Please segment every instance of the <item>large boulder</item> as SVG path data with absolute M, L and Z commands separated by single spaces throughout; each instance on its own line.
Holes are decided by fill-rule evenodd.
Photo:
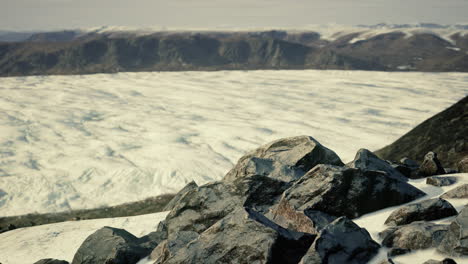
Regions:
M 427 222 L 414 222 L 408 225 L 393 227 L 389 228 L 378 234 L 382 239 L 382 245 L 391 248 L 403 250 L 410 250 L 425 249 L 438 246 L 442 240 L 448 229 L 448 225 L 440 225 Z
M 367 230 L 361 228 L 353 222 L 345 217 L 340 217 L 325 227 L 321 232 L 307 252 L 301 260 L 300 264 L 318 264 L 322 263 L 335 264 L 340 264 L 344 263 L 351 264 L 365 264 L 377 254 L 380 248 L 379 244 L 373 241 Z
M 465 206 L 456 218 L 450 225 L 447 233 L 438 247 L 438 251 L 451 256 L 468 256 L 468 206 Z
M 139 245 L 139 239 L 123 229 L 119 229 L 110 227 L 103 227 L 92 234 L 84 241 L 74 256 L 72 264 L 87 264 L 104 263 L 121 264 L 136 263 L 141 259 L 149 254 L 152 251 Z
M 376 155 L 386 160 L 398 160 L 404 157 L 423 158 L 425 154 L 431 151 L 438 153 L 438 158 L 443 161 L 444 165 L 452 168 L 456 168 L 458 163 L 463 157 L 468 156 L 468 148 L 466 142 L 466 135 L 468 135 L 468 104 L 468 96 L 465 97 L 449 108 L 425 121 L 416 127 L 393 143 L 375 152 Z M 423 160 L 417 160 L 420 162 Z
M 443 218 L 459 214 L 454 207 L 447 201 L 443 199 L 439 198 L 435 198 L 403 206 L 396 210 L 392 212 L 390 216 L 386 219 L 385 224 L 387 225 L 394 226 L 405 225 L 417 221 L 429 221 Z
M 298 180 L 289 188 L 283 194 L 280 203 L 288 203 L 295 211 L 320 211 L 333 216 L 346 216 L 349 218 L 355 218 L 367 213 L 379 210 L 388 207 L 398 205 L 409 202 L 426 194 L 425 193 L 407 183 L 388 177 L 386 173 L 374 171 L 364 171 L 357 169 L 327 165 L 318 165 Z
M 456 177 L 448 176 L 441 176 L 439 177 L 430 177 L 426 179 L 426 184 L 427 184 L 439 187 L 452 185 L 456 183 L 457 181 Z
M 408 178 L 395 168 L 385 161 L 380 159 L 374 154 L 370 151 L 366 149 L 360 149 L 357 153 L 354 160 L 345 165 L 351 168 L 357 168 L 366 171 L 366 170 L 381 171 L 386 172 L 389 177 L 399 180 L 407 182 Z
M 428 152 L 425 156 L 423 161 L 419 169 L 418 174 L 422 177 L 426 177 L 436 175 L 440 175 L 445 174 L 445 170 L 437 157 L 437 154 L 434 152 Z
M 322 145 L 312 137 L 306 136 L 299 136 L 295 137 L 281 139 L 264 145 L 252 152 L 247 154 L 241 158 L 232 170 L 228 172 L 224 179 L 226 181 L 233 181 L 238 178 L 256 175 L 267 176 L 280 180 L 288 182 L 299 178 L 312 168 L 318 164 L 328 164 L 342 166 L 343 164 L 339 157 L 331 150 Z
M 193 231 L 197 233 L 201 233 L 219 220 L 226 216 L 242 203 L 242 198 L 238 195 L 236 186 L 229 184 L 225 184 L 221 182 L 217 182 L 195 188 L 184 194 L 174 206 L 165 219 L 167 227 L 169 240 L 179 231 Z
M 234 210 L 235 207 L 243 206 L 254 209 L 261 212 L 265 212 L 278 201 L 281 195 L 290 185 L 290 184 L 265 176 L 254 175 L 246 178 L 239 178 L 232 182 L 219 182 L 207 184 L 199 187 L 192 188 L 181 195 L 166 218 L 166 224 L 170 239 L 172 234 L 181 231 L 193 231 L 198 233 L 202 232 Z
M 60 260 L 48 258 L 49 259 L 42 259 L 34 263 L 35 264 L 69 264 L 69 262 L 62 260 Z
M 275 224 L 259 213 L 249 209 L 239 208 L 200 234 L 198 238 L 191 241 L 174 253 L 169 255 L 162 263 L 166 264 L 177 263 L 291 263 L 297 263 L 311 245 L 316 236 L 310 234 L 294 232 L 283 228 Z
M 442 195 L 441 196 L 442 198 L 447 199 L 457 199 L 468 198 L 468 184 L 464 184 L 462 185 L 450 190 Z

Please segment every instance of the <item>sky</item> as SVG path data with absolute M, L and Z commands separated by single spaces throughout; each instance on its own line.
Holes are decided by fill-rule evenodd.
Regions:
M 7 30 L 39 30 L 84 28 L 106 26 L 151 27 L 172 28 L 245 28 L 268 27 L 287 28 L 302 27 L 314 24 L 336 24 L 349 25 L 387 23 L 394 23 L 398 24 L 423 22 L 445 24 L 468 23 L 468 0 L 164 0 L 9 0 L 0 0 L 0 29 Z

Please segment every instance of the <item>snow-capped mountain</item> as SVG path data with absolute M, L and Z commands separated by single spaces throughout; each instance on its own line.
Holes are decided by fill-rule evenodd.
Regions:
M 150 28 L 144 29 L 120 27 L 103 27 L 30 34 L 19 43 L 4 42 L 0 44 L 0 76 L 91 73 L 102 73 L 128 71 L 232 70 L 259 69 L 340 69 L 402 71 L 468 71 L 468 30 L 466 25 L 444 25 L 430 24 L 396 25 L 379 24 L 371 26 L 314 25 L 302 28 L 288 29 L 231 29 L 227 30 L 211 29 L 172 29 Z

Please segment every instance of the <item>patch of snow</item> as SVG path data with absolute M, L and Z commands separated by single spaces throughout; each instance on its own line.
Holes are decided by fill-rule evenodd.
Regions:
M 462 49 L 455 47 L 445 47 L 448 49 L 456 51 L 460 51 Z
M 381 244 L 382 240 L 377 234 L 389 227 L 383 224 L 393 211 L 394 211 L 402 206 L 395 206 L 365 215 L 353 220 L 360 226 L 366 228 L 374 240 Z M 457 178 L 457 183 L 450 186 L 438 187 L 426 184 L 426 179 L 410 180 L 409 183 L 426 193 L 427 195 L 417 200 L 410 202 L 409 204 L 429 199 L 436 198 L 448 191 L 464 184 L 468 184 L 468 173 L 461 173 L 459 174 L 443 175 L 446 176 L 452 176 Z M 393 257 L 391 258 L 397 263 L 407 264 L 420 263 L 430 259 L 437 259 L 441 260 L 447 257 L 437 252 L 433 247 L 432 249 L 422 250 L 417 250 L 409 254 Z M 468 199 L 445 199 L 448 201 L 459 211 L 468 203 Z M 378 255 L 369 264 L 377 264 L 386 259 L 387 259 L 387 248 L 382 248 Z M 450 224 L 455 217 L 450 217 L 436 221 L 430 221 L 439 224 Z M 457 263 L 463 263 L 468 260 L 467 258 L 460 258 L 450 257 L 457 261 Z
M 446 108 L 468 94 L 467 73 L 398 73 L 355 71 L 248 71 L 129 73 L 62 76 L 9 77 L 0 79 L 0 168 L 0 186 L 2 193 L 0 200 L 0 217 L 37 212 L 41 213 L 113 205 L 140 200 L 165 193 L 175 193 L 193 179 L 199 184 L 221 179 L 246 152 L 273 140 L 298 135 L 310 135 L 336 152 L 345 162 L 351 160 L 359 148 L 378 149 L 392 142 L 426 119 Z
M 136 236 L 140 237 L 156 230 L 160 221 L 164 220 L 168 212 L 159 213 L 130 217 L 111 218 L 91 220 L 73 221 L 32 227 L 17 229 L 0 234 L 0 262 L 4 264 L 14 264 L 33 263 L 41 259 L 48 258 L 53 258 L 65 260 L 71 263 L 74 255 L 80 246 L 87 237 L 99 229 L 105 226 L 109 226 L 126 230 Z

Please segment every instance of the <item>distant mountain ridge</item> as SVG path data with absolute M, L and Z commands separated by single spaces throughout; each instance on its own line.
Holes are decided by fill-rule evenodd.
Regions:
M 23 40 L 15 42 L 1 41 L 3 35 L 0 31 L 0 76 L 106 73 L 125 71 L 170 71 L 193 70 L 237 70 L 260 69 L 332 69 L 398 71 L 468 71 L 468 25 L 457 25 L 447 26 L 434 24 L 400 25 L 379 24 L 371 26 L 359 26 L 351 28 L 319 28 L 312 30 L 224 31 L 167 31 L 137 30 L 107 27 L 84 30 L 72 30 L 32 33 Z

